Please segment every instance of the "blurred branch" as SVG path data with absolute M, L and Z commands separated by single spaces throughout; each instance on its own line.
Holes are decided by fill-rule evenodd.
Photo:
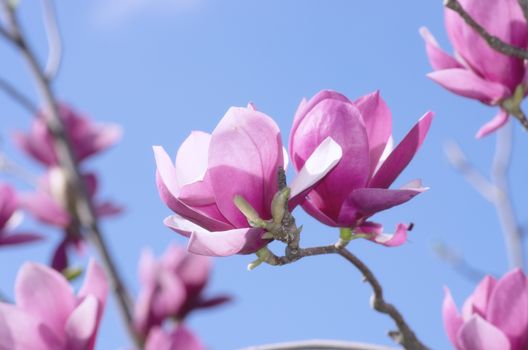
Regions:
M 298 248 L 294 251 L 286 249 L 286 255 L 281 257 L 274 255 L 270 250 L 260 250 L 266 254 L 260 253 L 259 257 L 265 262 L 271 265 L 278 266 L 291 263 L 308 256 L 331 254 L 338 254 L 354 265 L 360 271 L 363 276 L 365 281 L 370 285 L 373 291 L 373 295 L 371 301 L 372 307 L 377 311 L 388 315 L 395 323 L 398 329 L 397 331 L 390 331 L 389 336 L 396 342 L 408 350 L 429 350 L 418 338 L 395 306 L 385 301 L 382 287 L 378 280 L 368 266 L 343 246 L 342 241 L 333 245 L 309 248 Z
M 37 115 L 38 109 L 34 103 L 26 96 L 20 91 L 12 85 L 6 80 L 0 78 L 0 90 L 4 91 L 5 93 L 21 106 L 25 109 L 32 115 Z
M 52 81 L 57 75 L 59 71 L 62 60 L 62 42 L 54 4 L 52 0 L 42 0 L 43 12 L 43 20 L 48 40 L 49 52 L 45 70 L 45 74 L 48 80 Z
M 522 234 L 516 218 L 511 197 L 509 191 L 508 171 L 510 162 L 512 147 L 512 127 L 510 122 L 497 131 L 496 149 L 491 169 L 491 174 L 492 181 L 488 180 L 472 166 L 456 142 L 451 142 L 446 145 L 445 152 L 449 161 L 454 168 L 459 171 L 470 184 L 486 199 L 494 205 L 499 218 L 503 233 L 510 267 L 524 267 L 524 256 L 522 246 Z
M 4 153 L 0 151 L 0 172 L 4 172 L 13 176 L 21 180 L 34 187 L 37 187 L 38 178 L 14 162 L 7 158 L 7 157 Z
M 46 108 L 48 127 L 53 136 L 54 146 L 61 166 L 67 175 L 72 187 L 76 189 L 76 213 L 81 224 L 87 235 L 100 254 L 118 302 L 119 308 L 131 337 L 140 347 L 141 343 L 134 329 L 131 310 L 132 306 L 131 299 L 123 283 L 108 249 L 101 231 L 87 191 L 85 183 L 82 179 L 69 137 L 60 118 L 56 100 L 48 78 L 39 64 L 34 53 L 29 46 L 21 30 L 15 11 L 9 0 L 0 0 L 0 4 L 6 16 L 7 38 L 18 50 L 26 61 L 33 76 L 37 89 Z
M 487 42 L 489 46 L 497 51 L 512 57 L 516 57 L 522 59 L 528 59 L 528 51 L 518 47 L 509 44 L 503 41 L 499 38 L 490 34 L 478 23 L 469 15 L 459 2 L 458 0 L 444 0 L 444 6 L 458 13 L 465 22 L 472 28 Z M 520 4 L 521 2 L 525 3 L 526 0 L 519 0 Z
M 248 347 L 241 350 L 396 350 L 393 348 L 370 344 L 361 343 L 330 340 L 304 340 L 302 341 L 298 341 L 264 345 Z
M 472 283 L 478 283 L 488 274 L 476 268 L 465 260 L 463 256 L 456 252 L 450 247 L 442 243 L 437 243 L 433 245 L 433 249 L 435 253 L 440 259 L 448 264 L 458 273 L 463 277 Z

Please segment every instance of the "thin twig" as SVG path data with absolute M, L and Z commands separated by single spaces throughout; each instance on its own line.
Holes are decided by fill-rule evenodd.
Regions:
M 42 0 L 43 12 L 43 20 L 48 40 L 49 52 L 45 70 L 45 74 L 48 80 L 51 81 L 56 77 L 59 71 L 62 60 L 62 43 L 61 36 L 56 15 L 55 6 L 51 0 Z
M 478 269 L 468 262 L 466 260 L 463 256 L 455 251 L 450 247 L 445 244 L 440 242 L 434 245 L 433 249 L 437 256 L 442 260 L 452 267 L 456 272 L 467 280 L 472 283 L 477 283 L 481 281 L 486 275 L 492 275 L 489 273 L 487 273 Z
M 48 127 L 53 136 L 54 146 L 61 166 L 67 174 L 72 187 L 77 190 L 76 213 L 87 235 L 101 255 L 106 271 L 110 279 L 122 315 L 131 338 L 140 346 L 141 345 L 133 326 L 131 307 L 131 299 L 122 281 L 99 228 L 98 221 L 94 211 L 84 182 L 81 176 L 70 141 L 60 117 L 55 97 L 48 78 L 44 73 L 21 31 L 14 9 L 10 5 L 8 0 L 1 0 L 0 2 L 7 17 L 7 24 L 9 28 L 9 39 L 18 49 L 26 61 L 33 76 L 39 93 L 46 107 Z
M 522 246 L 522 233 L 515 214 L 509 188 L 508 173 L 512 149 L 512 126 L 509 121 L 505 126 L 498 130 L 497 135 L 496 148 L 491 170 L 491 181 L 474 168 L 457 144 L 453 142 L 446 147 L 445 152 L 449 161 L 453 167 L 461 173 L 468 182 L 480 194 L 494 205 L 501 225 L 506 247 L 510 267 L 524 267 L 524 258 Z
M 444 5 L 448 8 L 458 13 L 467 24 L 472 28 L 487 42 L 489 46 L 497 51 L 510 56 L 519 58 L 524 59 L 528 59 L 528 51 L 518 47 L 509 44 L 503 41 L 499 38 L 487 32 L 485 28 L 484 28 L 472 18 L 470 14 L 466 12 L 466 11 L 459 2 L 458 0 L 445 0 Z
M 309 248 L 300 248 L 293 254 L 288 254 L 288 249 L 286 256 L 279 257 L 270 252 L 265 256 L 267 264 L 279 266 L 291 263 L 305 257 L 310 256 L 329 254 L 339 254 L 355 266 L 362 274 L 365 280 L 371 287 L 374 293 L 371 301 L 373 308 L 377 311 L 388 315 L 396 324 L 398 331 L 393 331 L 389 332 L 389 336 L 396 342 L 408 350 L 427 350 L 428 348 L 420 341 L 412 330 L 408 325 L 401 314 L 396 307 L 384 300 L 383 291 L 382 287 L 372 271 L 357 257 L 345 248 L 335 245 L 324 246 Z
M 305 340 L 299 341 L 272 344 L 248 347 L 240 350 L 396 350 L 393 348 L 371 344 L 362 343 L 331 340 Z
M 494 202 L 495 207 L 501 224 L 508 253 L 510 267 L 517 267 L 524 268 L 524 258 L 522 237 L 521 230 L 516 217 L 510 193 L 508 175 L 512 151 L 513 135 L 511 122 L 497 131 L 496 148 L 491 171 L 491 176 L 495 185 L 499 190 Z
M 38 109 L 36 105 L 31 101 L 31 99 L 26 96 L 19 90 L 11 84 L 6 80 L 0 78 L 0 90 L 4 91 L 5 93 L 21 106 L 28 111 L 31 115 L 35 115 L 38 113 Z

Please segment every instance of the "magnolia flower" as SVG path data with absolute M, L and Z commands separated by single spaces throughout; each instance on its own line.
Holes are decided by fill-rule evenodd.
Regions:
M 167 331 L 159 327 L 154 327 L 150 332 L 145 344 L 145 350 L 204 350 L 205 348 L 197 337 L 183 326 L 179 326 L 171 331 Z
M 157 170 L 158 189 L 162 199 L 176 214 L 165 219 L 165 224 L 176 231 L 190 238 L 188 248 L 191 252 L 203 255 L 222 256 L 252 253 L 266 245 L 270 241 L 260 237 L 265 233 L 264 229 L 250 226 L 247 218 L 235 204 L 235 198 L 243 198 L 262 220 L 272 219 L 271 207 L 272 201 L 278 190 L 278 169 L 286 167 L 279 128 L 270 117 L 248 105 L 248 108 L 234 107 L 230 108 L 212 133 L 192 132 L 179 149 L 174 164 L 163 148 L 159 146 L 154 147 Z M 291 194 L 292 200 L 321 179 L 340 159 L 341 149 L 333 140 L 327 139 L 314 149 L 309 161 L 298 177 L 291 185 Z
M 40 235 L 29 232 L 11 232 L 18 224 L 21 219 L 21 213 L 17 211 L 19 206 L 17 195 L 11 187 L 5 184 L 0 184 L 0 246 L 5 245 L 19 244 L 39 240 L 42 238 Z
M 445 329 L 450 340 L 457 350 L 524 350 L 528 348 L 528 280 L 519 268 L 508 273 L 497 281 L 493 277 L 487 276 L 482 280 L 473 293 L 466 301 L 460 315 L 457 309 L 450 292 L 447 288 L 443 305 L 443 316 Z
M 27 193 L 20 196 L 21 206 L 29 212 L 41 222 L 63 229 L 65 234 L 64 239 L 60 242 L 55 251 L 52 260 L 52 266 L 61 272 L 67 266 L 68 262 L 66 251 L 69 246 L 75 246 L 80 252 L 83 247 L 83 240 L 77 222 L 75 190 L 71 188 L 65 172 L 60 167 L 50 167 L 45 175 L 40 179 L 37 190 L 31 193 Z M 94 206 L 96 213 L 99 217 L 111 216 L 116 215 L 122 212 L 122 208 L 109 201 L 95 201 Z M 98 187 L 98 179 L 94 173 L 89 173 L 84 175 L 85 184 L 86 184 L 89 196 L 94 200 Z
M 120 127 L 116 124 L 96 124 L 89 118 L 75 111 L 69 106 L 62 103 L 59 107 L 60 116 L 65 126 L 66 131 L 72 144 L 73 150 L 78 162 L 105 150 L 114 144 L 120 139 L 122 132 Z M 52 135 L 46 125 L 46 116 L 42 111 L 34 121 L 30 131 L 26 134 L 19 132 L 14 134 L 14 140 L 22 150 L 34 159 L 46 166 L 53 166 L 58 165 L 58 160 L 54 148 Z
M 382 234 L 382 225 L 365 220 L 376 213 L 407 201 L 425 190 L 420 181 L 415 180 L 399 189 L 387 189 L 411 160 L 421 145 L 427 133 L 433 117 L 431 112 L 426 113 L 411 130 L 396 148 L 392 151 L 392 117 L 390 111 L 378 92 L 366 95 L 353 102 L 343 95 L 333 91 L 321 91 L 309 101 L 303 100 L 296 113 L 290 136 L 289 148 L 293 165 L 298 170 L 305 166 L 309 156 L 324 139 L 330 137 L 341 146 L 343 154 L 340 162 L 307 195 L 301 205 L 306 212 L 321 222 L 330 226 L 353 229 L 354 234 L 360 234 L 379 243 L 390 246 L 402 244 L 406 239 L 407 225 L 399 224 L 395 236 Z
M 16 302 L 14 305 L 0 302 L 0 349 L 21 350 L 37 349 L 42 350 L 82 350 L 93 349 L 100 320 L 103 312 L 108 290 L 107 282 L 101 267 L 92 260 L 88 267 L 84 284 L 76 295 L 64 277 L 54 270 L 42 265 L 31 263 L 25 263 L 19 271 L 15 287 Z
M 141 289 L 135 306 L 134 321 L 137 331 L 144 336 L 155 326 L 160 326 L 166 319 L 177 319 L 180 323 L 190 311 L 200 308 L 207 308 L 221 304 L 229 300 L 229 296 L 219 296 L 212 298 L 204 298 L 202 292 L 209 278 L 211 263 L 208 257 L 188 253 L 178 245 L 171 245 L 160 259 L 156 260 L 151 251 L 147 250 L 143 252 L 139 264 L 139 277 L 141 285 Z
M 482 126 L 476 136 L 480 138 L 496 130 L 505 124 L 508 119 L 508 115 L 514 112 L 527 89 L 525 78 L 526 68 L 523 60 L 502 54 L 491 48 L 479 34 L 473 29 L 455 12 L 445 8 L 445 23 L 448 35 L 455 51 L 454 57 L 450 56 L 440 48 L 436 40 L 424 26 L 419 30 L 426 43 L 427 54 L 434 71 L 427 76 L 453 93 L 466 97 L 478 100 L 489 105 L 496 105 L 501 107 L 499 113 L 491 120 Z M 460 4 L 475 20 L 491 34 L 512 45 L 523 48 L 528 47 L 528 25 L 516 0 L 460 0 Z

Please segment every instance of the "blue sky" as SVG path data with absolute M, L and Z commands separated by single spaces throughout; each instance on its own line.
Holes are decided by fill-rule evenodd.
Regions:
M 170 242 L 186 242 L 162 225 L 162 219 L 170 212 L 158 198 L 154 180 L 155 166 L 150 146 L 158 143 L 173 153 L 192 130 L 212 131 L 229 106 L 241 106 L 250 101 L 277 121 L 286 142 L 295 110 L 302 97 L 310 97 L 322 89 L 335 89 L 354 99 L 378 88 L 392 110 L 395 141 L 399 140 L 427 109 L 437 113 L 428 138 L 412 163 L 396 182 L 400 185 L 418 177 L 432 189 L 404 205 L 373 217 L 390 229 L 400 222 L 415 222 L 408 245 L 391 249 L 358 240 L 349 247 L 376 272 L 385 289 L 387 299 L 397 305 L 423 341 L 435 349 L 451 348 L 443 330 L 440 310 L 445 286 L 450 287 L 459 306 L 475 286 L 436 257 L 431 246 L 444 241 L 480 269 L 501 275 L 508 269 L 500 228 L 493 206 L 482 199 L 449 165 L 443 152 L 445 141 L 457 140 L 478 169 L 487 174 L 493 154 L 495 135 L 478 141 L 473 138 L 480 125 L 496 113 L 495 109 L 452 95 L 424 77 L 430 69 L 418 28 L 426 24 L 444 47 L 450 48 L 444 31 L 442 1 L 326 1 L 176 0 L 135 1 L 100 0 L 91 2 L 59 2 L 58 13 L 66 50 L 60 75 L 54 85 L 58 96 L 99 121 L 115 121 L 124 127 L 124 140 L 109 152 L 89 162 L 87 169 L 98 171 L 102 179 L 102 194 L 126 205 L 127 211 L 121 217 L 103 222 L 105 234 L 128 286 L 137 292 L 136 263 L 142 247 L 149 246 L 160 254 Z M 252 345 L 300 339 L 327 338 L 393 344 L 384 334 L 393 327 L 391 321 L 369 309 L 370 289 L 362 282 L 359 273 L 337 256 L 312 257 L 281 268 L 262 266 L 250 273 L 246 269 L 252 255 L 215 259 L 213 278 L 206 292 L 229 292 L 236 298 L 232 304 L 190 316 L 189 325 L 211 349 L 234 349 Z M 10 295 L 18 266 L 27 259 L 45 262 L 60 235 L 49 229 L 48 240 L 42 244 L 0 251 L 0 289 Z M 0 93 L 1 147 L 8 155 L 35 173 L 41 170 L 12 147 L 9 136 L 12 129 L 27 129 L 32 117 Z M 528 225 L 524 208 L 528 168 L 524 151 L 528 146 L 528 135 L 514 124 L 515 145 L 511 177 L 513 196 L 521 224 Z M 116 349 L 130 346 L 112 300 L 107 307 L 98 340 L 98 349 Z M 0 74 L 34 97 L 33 85 L 22 62 L 9 46 L 2 44 Z M 22 22 L 41 58 L 46 58 L 46 43 L 41 22 L 40 7 L 21 2 Z M 337 231 L 318 223 L 297 209 L 296 220 L 304 225 L 304 246 L 327 244 L 336 240 Z M 29 220 L 26 227 L 36 226 Z

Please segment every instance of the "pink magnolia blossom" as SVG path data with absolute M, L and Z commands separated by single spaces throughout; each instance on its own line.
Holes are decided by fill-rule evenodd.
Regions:
M 205 350 L 205 348 L 199 339 L 184 326 L 180 326 L 170 331 L 168 331 L 159 327 L 154 327 L 150 332 L 145 344 L 145 350 Z
M 122 131 L 120 127 L 116 124 L 97 124 L 87 117 L 75 111 L 69 106 L 65 104 L 59 105 L 60 115 L 73 147 L 73 150 L 79 162 L 89 157 L 99 153 L 110 147 L 120 139 Z M 26 134 L 19 132 L 14 134 L 14 140 L 23 151 L 37 161 L 47 166 L 53 166 L 58 165 L 57 156 L 54 149 L 52 136 L 47 127 L 44 113 L 40 113 L 33 123 L 30 131 Z
M 157 169 L 157 183 L 161 198 L 176 214 L 165 219 L 165 224 L 180 233 L 190 238 L 188 248 L 191 252 L 202 255 L 223 256 L 255 252 L 270 241 L 260 238 L 264 233 L 264 229 L 251 227 L 247 219 L 234 204 L 234 196 L 241 196 L 253 207 L 263 220 L 271 219 L 271 201 L 278 189 L 277 174 L 279 167 L 286 167 L 279 128 L 270 117 L 248 105 L 248 108 L 234 107 L 230 108 L 212 133 L 192 132 L 179 149 L 174 164 L 161 146 L 154 146 Z M 331 139 L 327 139 L 312 153 L 309 170 L 305 168 L 291 185 L 292 199 L 321 179 L 338 162 L 341 155 L 340 147 Z
M 209 257 L 188 253 L 178 245 L 171 245 L 160 259 L 156 260 L 151 251 L 147 250 L 143 252 L 139 264 L 139 274 L 141 289 L 135 306 L 134 321 L 137 331 L 143 335 L 147 335 L 152 327 L 161 326 L 166 319 L 176 319 L 181 323 L 188 313 L 196 309 L 212 307 L 228 301 L 229 297 L 224 295 L 211 298 L 205 298 L 202 292 L 209 278 L 211 266 L 211 262 Z
M 12 232 L 15 227 L 18 223 L 17 221 L 20 219 L 20 212 L 16 211 L 19 209 L 19 202 L 16 193 L 13 188 L 5 184 L 0 184 L 0 246 L 26 243 L 42 239 L 40 235 L 30 232 L 18 231 Z
M 77 250 L 82 251 L 83 245 L 83 241 L 76 219 L 76 214 L 75 199 L 72 195 L 72 191 L 68 184 L 66 174 L 58 167 L 50 167 L 47 172 L 40 180 L 37 188 L 35 192 L 27 193 L 20 196 L 21 206 L 41 222 L 63 229 L 65 234 L 64 239 L 60 242 L 55 251 L 52 260 L 52 266 L 59 271 L 67 267 L 68 261 L 66 252 L 68 247 L 75 246 Z M 94 201 L 98 187 L 98 181 L 97 176 L 93 173 L 86 173 L 84 177 L 88 192 L 94 203 L 96 214 L 100 217 L 111 216 L 116 215 L 122 212 L 122 208 L 109 201 Z
M 504 101 L 512 96 L 518 85 L 522 85 L 526 89 L 526 68 L 523 60 L 502 54 L 493 49 L 455 12 L 445 8 L 445 24 L 448 35 L 455 51 L 454 57 L 450 56 L 440 48 L 436 40 L 424 26 L 420 31 L 426 43 L 427 54 L 434 71 L 427 76 L 453 93 L 466 97 L 478 100 L 489 105 L 501 105 Z M 460 0 L 461 4 L 472 17 L 491 34 L 512 45 L 524 48 L 528 47 L 528 25 L 525 20 L 517 0 Z M 508 119 L 508 113 L 502 106 L 499 113 L 491 120 L 482 126 L 476 136 L 480 138 L 496 130 L 505 124 Z
M 447 288 L 443 305 L 443 316 L 445 329 L 450 340 L 457 350 L 526 350 L 528 346 L 528 281 L 525 275 L 519 268 L 508 273 L 497 281 L 493 277 L 487 276 L 482 280 L 473 293 L 466 301 L 462 309 L 462 314 L 459 313 L 450 292 Z
M 383 234 L 381 225 L 366 221 L 371 215 L 407 201 L 425 190 L 420 181 L 415 180 L 399 189 L 387 189 L 411 160 L 421 145 L 429 129 L 433 116 L 431 112 L 426 113 L 411 130 L 396 148 L 392 151 L 392 117 L 390 111 L 378 92 L 366 95 L 353 102 L 343 95 L 333 91 L 321 91 L 309 101 L 303 100 L 296 113 L 290 137 L 289 148 L 294 167 L 298 170 L 305 166 L 309 156 L 323 139 L 330 137 L 341 146 L 343 154 L 339 164 L 328 173 L 307 195 L 301 205 L 306 212 L 324 224 L 335 227 L 350 228 L 357 234 L 362 234 L 376 242 L 390 246 L 402 244 L 406 239 L 407 226 L 400 223 L 394 236 Z
M 99 265 L 91 261 L 88 267 L 84 284 L 76 295 L 64 277 L 54 270 L 42 265 L 31 263 L 25 263 L 21 268 L 18 274 L 15 289 L 16 304 L 0 303 L 0 350 L 28 350 L 32 349 L 47 350 L 82 350 L 93 349 L 100 320 L 103 312 L 108 290 L 108 286 L 104 273 Z

